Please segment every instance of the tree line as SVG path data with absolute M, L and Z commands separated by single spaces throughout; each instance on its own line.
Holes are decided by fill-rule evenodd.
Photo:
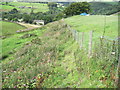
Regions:
M 91 3 L 90 4 L 91 11 L 90 14 L 97 15 L 110 15 L 120 11 L 120 4 L 119 6 L 120 2 L 109 2 L 111 3 L 105 2 L 107 3 L 103 2 L 93 2 Z
M 66 18 L 66 17 L 75 15 L 79 14 L 83 12 L 88 12 L 89 10 L 89 3 L 85 2 L 72 3 L 69 5 L 67 5 L 69 6 L 64 8 L 60 7 L 57 7 L 57 3 L 51 2 L 48 3 L 49 11 L 45 12 L 42 12 L 34 13 L 32 9 L 30 14 L 24 13 L 19 12 L 16 8 L 15 8 L 8 12 L 2 12 L 2 20 L 8 19 L 6 20 L 11 21 L 18 21 L 19 19 L 23 19 L 23 22 L 28 23 L 33 23 L 34 20 L 44 20 L 46 25 L 47 23 L 62 19 L 62 18 Z M 71 9 L 74 5 L 75 7 L 72 9 Z
M 20 18 L 21 20 L 22 18 L 23 22 L 28 23 L 35 23 L 32 21 L 37 20 L 44 20 L 45 24 L 47 24 L 47 23 L 59 20 L 63 18 L 67 18 L 67 17 L 75 15 L 79 15 L 80 13 L 84 13 L 84 12 L 96 15 L 101 14 L 99 15 L 103 14 L 102 15 L 106 14 L 109 15 L 116 12 L 120 11 L 120 6 L 117 4 L 113 4 L 112 6 L 112 4 L 94 2 L 90 3 L 86 2 L 78 2 L 72 3 L 63 8 L 64 7 L 58 7 L 57 4 L 58 3 L 50 2 L 48 4 L 47 2 L 49 9 L 50 10 L 46 12 L 42 12 L 34 13 L 33 9 L 32 9 L 30 14 L 26 13 L 22 13 L 15 8 L 8 12 L 4 12 L 0 13 L 2 14 L 2 20 L 8 19 L 6 20 L 11 21 L 19 21 Z

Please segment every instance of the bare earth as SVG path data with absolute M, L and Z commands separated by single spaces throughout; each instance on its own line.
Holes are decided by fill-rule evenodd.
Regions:
M 18 33 L 21 32 L 31 31 L 30 30 L 38 28 L 42 26 L 41 24 L 41 26 L 39 25 L 30 24 L 26 23 L 17 23 L 19 24 L 26 27 L 27 29 L 15 31 Z

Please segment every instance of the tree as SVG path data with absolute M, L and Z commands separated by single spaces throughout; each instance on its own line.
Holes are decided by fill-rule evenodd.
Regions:
M 66 15 L 63 15 L 65 14 L 61 12 L 57 14 L 54 19 L 55 21 L 58 20 L 59 20 L 66 17 Z
M 32 17 L 30 16 L 32 15 L 27 15 L 27 14 L 23 16 L 23 21 L 25 21 L 25 23 L 32 23 L 33 21 Z
M 68 16 L 79 15 L 79 14 L 84 12 L 88 13 L 90 9 L 90 4 L 86 2 L 78 2 L 74 3 L 71 3 L 64 11 L 64 13 Z
M 13 9 L 8 13 L 13 14 L 18 13 L 18 10 L 15 8 Z
M 5 2 L 6 5 L 8 5 L 8 2 Z
M 49 9 L 57 8 L 57 3 L 51 2 L 49 2 L 48 5 Z

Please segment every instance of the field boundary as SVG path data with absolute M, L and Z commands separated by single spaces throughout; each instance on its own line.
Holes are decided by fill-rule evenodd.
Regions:
M 113 38 L 111 39 L 107 36 L 101 36 L 97 38 L 100 39 L 96 41 L 98 41 L 100 45 L 98 47 L 100 46 L 101 49 L 107 48 L 110 49 L 106 46 L 105 48 L 104 42 L 106 44 L 110 44 L 111 47 L 110 48 L 111 51 L 109 52 L 111 55 L 115 55 L 116 57 L 116 59 L 118 59 L 116 72 L 117 78 L 116 76 L 115 83 L 118 88 L 119 86 L 119 75 L 120 71 L 119 73 L 120 65 L 120 55 L 118 49 L 120 46 L 119 39 L 120 39 L 119 35 L 117 38 Z M 66 24 L 68 28 L 68 29 L 71 33 L 73 37 L 73 38 L 79 45 L 81 50 L 82 49 L 87 50 L 83 48 L 84 43 L 83 43 L 85 36 L 84 38 L 84 33 L 86 32 L 78 32 L 77 30 L 73 30 L 70 26 L 71 25 Z M 88 51 L 86 51 L 88 55 L 88 58 L 92 58 L 92 56 L 94 48 L 92 47 L 93 45 L 93 40 L 94 42 L 93 37 L 93 33 L 94 35 L 93 31 L 89 31 L 91 32 L 88 32 L 89 41 L 88 42 Z
M 92 57 L 93 43 L 94 39 L 93 41 L 93 35 L 94 33 L 92 29 L 90 32 L 78 32 L 77 30 L 73 30 L 70 26 L 70 25 L 67 24 L 67 26 L 70 32 L 71 32 L 74 39 L 79 45 L 80 47 L 80 49 L 84 49 L 87 50 L 82 46 L 84 46 L 84 42 L 85 36 L 84 38 L 84 33 L 87 33 L 89 38 L 88 43 L 88 56 L 89 58 Z M 103 45 L 102 45 L 104 42 L 105 41 L 109 43 L 111 43 L 111 48 L 113 48 L 113 49 L 117 46 L 118 48 L 118 41 L 119 37 L 111 39 L 107 36 L 98 36 L 100 37 L 95 37 L 99 39 L 98 42 L 100 42 L 100 43 L 103 48 Z M 116 50 L 112 50 L 111 53 L 114 54 L 114 51 Z

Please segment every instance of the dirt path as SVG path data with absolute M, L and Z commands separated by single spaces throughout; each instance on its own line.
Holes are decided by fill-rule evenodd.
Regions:
M 28 28 L 33 28 L 42 27 L 39 25 L 37 25 L 25 23 L 17 23 Z
M 26 27 L 27 29 L 20 30 L 16 31 L 17 33 L 29 31 L 33 29 L 36 29 L 42 27 L 39 25 L 37 25 L 25 23 L 17 23 L 19 24 Z

